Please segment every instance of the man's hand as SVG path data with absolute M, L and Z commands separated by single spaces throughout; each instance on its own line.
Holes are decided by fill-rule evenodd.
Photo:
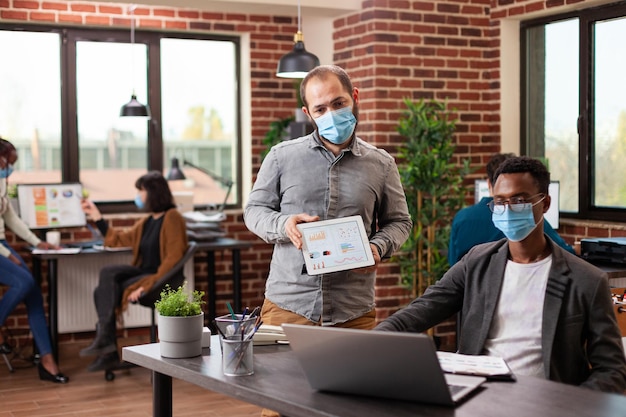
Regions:
M 375 263 L 371 266 L 355 269 L 354 268 L 353 272 L 360 273 L 368 273 L 375 272 L 377 268 L 377 267 L 381 261 L 381 258 L 379 254 L 378 249 L 375 245 L 371 244 L 370 243 L 370 248 L 372 252 Z
M 51 244 L 45 241 L 41 241 L 36 247 L 39 249 L 46 250 L 57 250 L 61 248 L 60 246 L 54 245 Z
M 302 249 L 302 235 L 296 226 L 297 224 L 317 221 L 320 219 L 319 216 L 312 216 L 305 213 L 300 213 L 302 214 L 293 215 L 286 221 L 285 226 L 285 230 L 287 235 L 291 241 L 297 249 Z

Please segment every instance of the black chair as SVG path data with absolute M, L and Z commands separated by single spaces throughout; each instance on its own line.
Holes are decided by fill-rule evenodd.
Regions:
M 13 368 L 9 359 L 6 354 L 2 353 L 3 354 L 0 354 L 3 358 L 6 365 L 9 371 L 9 372 L 13 373 L 14 372 L 14 368 Z
M 182 285 L 185 280 L 184 271 L 184 267 L 188 260 L 192 258 L 196 250 L 197 245 L 195 241 L 190 241 L 184 255 L 173 267 L 173 268 L 164 275 L 151 287 L 149 291 L 141 295 L 137 304 L 147 307 L 151 309 L 150 342 L 153 343 L 157 342 L 156 333 L 157 328 L 155 314 L 155 302 L 160 299 L 160 294 L 167 285 L 174 289 Z M 119 365 L 113 368 L 105 370 L 105 380 L 112 381 L 115 377 L 114 370 L 124 369 L 135 366 L 122 361 Z
M 176 263 L 172 269 L 157 281 L 147 293 L 142 294 L 138 301 L 140 305 L 150 308 L 151 312 L 150 343 L 156 343 L 155 302 L 160 299 L 160 293 L 162 292 L 166 285 L 168 285 L 173 289 L 175 289 L 182 285 L 185 279 L 184 274 L 184 267 L 188 260 L 192 258 L 196 250 L 197 245 L 195 241 L 190 241 L 188 247 L 188 248 L 183 257 Z

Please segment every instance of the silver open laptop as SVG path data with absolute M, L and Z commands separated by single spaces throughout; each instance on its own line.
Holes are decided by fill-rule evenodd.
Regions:
M 452 406 L 484 382 L 485 378 L 472 376 L 444 374 L 437 358 L 435 346 L 430 338 L 424 334 L 359 330 L 333 327 L 310 326 L 290 324 L 283 324 L 282 326 L 297 359 L 301 365 L 312 388 L 320 390 L 379 397 Z

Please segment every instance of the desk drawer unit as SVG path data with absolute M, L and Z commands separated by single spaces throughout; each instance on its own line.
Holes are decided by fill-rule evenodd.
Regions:
M 75 257 L 65 257 L 58 260 L 58 333 L 68 333 L 88 331 L 94 331 L 97 317 L 93 300 L 93 292 L 98 283 L 99 270 L 106 265 L 119 264 L 131 264 L 131 253 L 112 253 L 107 256 L 82 254 Z M 146 327 L 150 325 L 150 309 L 137 305 L 130 305 L 124 316 L 124 326 L 128 328 L 137 327 Z M 192 258 L 185 266 L 184 272 L 189 288 L 194 288 L 194 264 Z

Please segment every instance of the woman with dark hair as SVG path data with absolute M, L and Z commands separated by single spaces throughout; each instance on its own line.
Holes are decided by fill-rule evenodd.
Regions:
M 139 177 L 135 183 L 138 192 L 134 202 L 139 210 L 151 213 L 129 229 L 119 229 L 110 227 L 92 201 L 84 200 L 82 204 L 83 210 L 94 222 L 104 237 L 104 245 L 110 247 L 132 247 L 133 255 L 131 265 L 112 265 L 104 267 L 100 272 L 99 283 L 94 292 L 94 301 L 98 316 L 95 338 L 91 345 L 80 351 L 81 356 L 97 355 L 96 360 L 89 365 L 88 371 L 106 370 L 118 363 L 120 359 L 117 348 L 116 320 L 127 307 L 129 302 L 136 302 L 142 293 L 146 292 L 183 257 L 188 245 L 185 221 L 177 209 L 166 179 L 156 170 Z
M 40 240 L 17 215 L 10 204 L 7 194 L 8 188 L 8 179 L 18 158 L 16 148 L 8 141 L 0 137 L 0 284 L 9 287 L 0 299 L 0 326 L 4 325 L 6 319 L 19 303 L 23 301 L 26 307 L 30 328 L 40 355 L 40 360 L 38 368 L 40 379 L 60 383 L 67 383 L 70 379 L 60 372 L 54 359 L 43 304 L 43 299 L 40 288 L 22 258 L 6 241 L 5 226 L 9 228 L 18 236 L 33 246 L 43 249 L 54 249 L 52 245 Z M 12 352 L 12 348 L 6 341 L 0 331 L 0 353 L 8 354 Z

